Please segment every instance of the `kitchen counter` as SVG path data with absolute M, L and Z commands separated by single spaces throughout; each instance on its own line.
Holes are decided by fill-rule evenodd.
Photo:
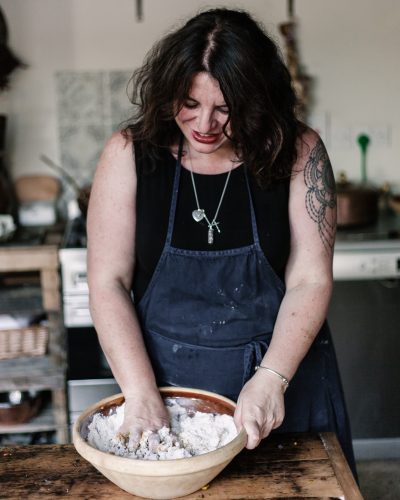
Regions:
M 284 499 L 329 499 L 362 500 L 361 494 L 346 463 L 336 437 L 333 433 L 315 434 L 286 434 L 269 436 L 255 451 L 243 450 L 210 485 L 184 498 L 192 500 L 221 500 L 234 499 L 239 500 Z M 130 499 L 139 498 L 125 492 L 112 483 L 80 456 L 72 445 L 32 445 L 0 447 L 0 498 L 15 499 L 63 498 L 76 499 Z

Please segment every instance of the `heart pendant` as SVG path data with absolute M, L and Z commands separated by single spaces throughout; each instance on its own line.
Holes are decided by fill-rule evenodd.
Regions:
M 193 211 L 192 214 L 193 219 L 197 222 L 199 222 L 204 218 L 205 214 L 203 209 L 197 209 Z

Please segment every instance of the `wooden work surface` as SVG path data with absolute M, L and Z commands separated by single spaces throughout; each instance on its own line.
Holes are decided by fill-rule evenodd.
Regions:
M 219 476 L 212 481 L 207 489 L 203 489 L 183 498 L 193 500 L 222 500 L 233 499 L 240 500 L 283 499 L 333 499 L 360 500 L 362 497 L 345 460 L 334 434 L 330 433 L 312 434 L 275 435 L 268 438 L 254 451 L 243 450 Z M 0 499 L 27 499 L 60 498 L 96 500 L 107 499 L 130 499 L 139 498 L 125 492 L 112 483 L 80 456 L 72 445 L 33 445 L 0 447 Z

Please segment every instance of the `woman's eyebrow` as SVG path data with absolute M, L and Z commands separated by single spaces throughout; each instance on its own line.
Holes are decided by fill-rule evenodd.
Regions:
M 199 103 L 195 98 L 188 96 L 184 99 L 187 101 L 191 101 L 198 104 Z M 223 103 L 217 104 L 215 107 L 219 108 L 224 107 L 228 107 L 228 106 L 224 101 Z

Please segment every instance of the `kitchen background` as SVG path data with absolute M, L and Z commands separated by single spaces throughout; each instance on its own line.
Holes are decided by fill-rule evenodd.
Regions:
M 0 113 L 8 114 L 7 152 L 8 164 L 14 177 L 29 173 L 51 173 L 39 158 L 42 153 L 59 162 L 81 178 L 91 177 L 103 142 L 113 128 L 130 113 L 125 89 L 131 71 L 140 64 L 146 52 L 160 35 L 201 8 L 219 5 L 246 8 L 262 21 L 281 46 L 283 42 L 277 26 L 287 19 L 287 3 L 283 0 L 259 0 L 212 2 L 193 0 L 143 0 L 143 19 L 138 23 L 135 0 L 0 0 L 9 24 L 10 46 L 28 64 L 28 68 L 14 73 L 10 90 L 0 94 Z M 372 138 L 368 153 L 368 177 L 380 185 L 386 181 L 400 188 L 399 148 L 400 140 L 400 101 L 398 94 L 400 79 L 400 67 L 397 62 L 400 43 L 400 4 L 395 0 L 334 0 L 305 0 L 296 2 L 295 12 L 299 21 L 298 30 L 299 48 L 304 69 L 313 79 L 314 90 L 311 123 L 320 130 L 326 142 L 336 174 L 344 169 L 350 178 L 359 180 L 359 152 L 355 139 L 360 132 L 367 132 Z
M 0 115 L 8 115 L 4 163 L 14 179 L 31 174 L 56 175 L 40 158 L 43 154 L 68 171 L 80 186 L 90 182 L 101 150 L 106 139 L 130 113 L 127 85 L 131 74 L 155 41 L 173 25 L 177 25 L 202 8 L 220 6 L 245 8 L 261 20 L 280 46 L 286 50 L 278 24 L 289 20 L 286 0 L 260 0 L 209 2 L 193 0 L 0 0 L 9 28 L 8 45 L 28 67 L 15 71 L 10 78 L 10 89 L 0 92 Z M 309 121 L 321 134 L 329 151 L 336 178 L 343 169 L 351 180 L 360 181 L 360 149 L 356 138 L 362 133 L 370 136 L 367 158 L 368 179 L 380 187 L 387 183 L 392 193 L 400 193 L 400 98 L 400 66 L 397 61 L 400 44 L 400 3 L 396 0 L 296 0 L 295 7 L 299 51 L 303 71 L 312 78 L 312 96 Z M 400 377 L 397 359 L 399 350 L 400 217 L 391 213 L 383 225 L 373 226 L 367 235 L 341 232 L 335 251 L 335 289 L 330 318 L 339 355 L 353 426 L 358 459 L 391 459 L 400 457 L 400 397 L 397 389 Z M 80 236 L 60 250 L 64 307 L 63 318 L 70 351 L 75 352 L 68 373 L 68 403 L 62 402 L 64 381 L 52 385 L 54 407 L 61 415 L 56 424 L 57 430 L 65 426 L 60 408 L 69 408 L 69 423 L 89 404 L 88 399 L 98 390 L 95 400 L 102 398 L 101 390 L 116 392 L 102 352 L 93 357 L 96 335 L 88 315 L 84 233 L 77 231 Z M 398 461 L 385 468 L 398 473 Z M 50 429 L 54 424 L 39 424 L 35 429 Z M 141 20 L 138 19 L 138 3 L 142 4 Z M 70 198 L 75 194 L 65 185 Z M 61 432 L 58 439 L 62 441 L 66 435 Z M 385 498 L 375 494 L 369 498 Z M 373 474 L 371 484 L 377 483 Z M 89 357 L 95 365 L 86 362 Z

